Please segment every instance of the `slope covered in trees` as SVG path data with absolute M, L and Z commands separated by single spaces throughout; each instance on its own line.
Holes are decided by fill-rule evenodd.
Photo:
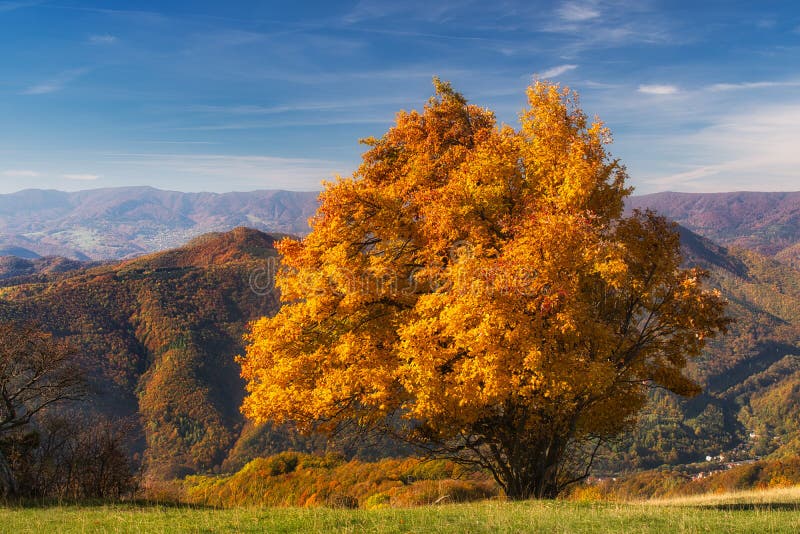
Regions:
M 241 335 L 248 321 L 277 311 L 277 300 L 269 288 L 275 260 L 274 236 L 240 228 L 234 232 L 205 236 L 182 248 L 112 264 L 95 265 L 58 272 L 51 268 L 0 282 L 0 318 L 32 319 L 78 346 L 91 379 L 92 395 L 80 408 L 133 422 L 130 447 L 145 461 L 149 476 L 162 478 L 196 472 L 238 469 L 255 457 L 290 449 L 301 451 L 326 448 L 325 441 L 301 438 L 293 433 L 245 424 L 238 410 L 245 391 L 233 356 L 242 353 Z M 690 370 L 707 391 L 685 402 L 656 391 L 637 428 L 617 443 L 600 468 L 616 471 L 695 461 L 735 450 L 740 457 L 797 451 L 798 443 L 796 401 L 800 377 L 800 275 L 772 259 L 744 249 L 726 248 L 683 229 L 681 235 L 686 262 L 710 269 L 711 281 L 731 302 L 729 312 L 737 319 L 728 335 L 714 342 Z M 402 451 L 395 444 L 357 439 L 342 445 L 346 454 L 369 458 Z
M 800 273 L 773 259 L 743 248 L 721 246 L 686 229 L 680 229 L 685 263 L 704 267 L 710 271 L 710 284 L 718 288 L 730 302 L 728 313 L 735 319 L 728 334 L 712 342 L 701 357 L 690 365 L 690 371 L 703 387 L 703 393 L 695 398 L 682 401 L 661 391 L 652 392 L 650 408 L 641 416 L 637 427 L 625 436 L 605 458 L 606 472 L 699 461 L 720 455 L 729 460 L 742 460 L 760 456 L 796 453 L 800 448 L 800 428 L 797 424 L 797 394 L 800 384 Z
M 271 292 L 251 289 L 252 273 L 267 272 L 274 257 L 273 236 L 242 228 L 223 234 L 211 235 L 194 241 L 183 248 L 111 265 L 103 265 L 54 274 L 43 273 L 5 280 L 0 303 L 0 319 L 33 320 L 79 349 L 91 383 L 92 397 L 82 408 L 137 423 L 131 446 L 142 455 L 150 476 L 169 477 L 212 468 L 220 464 L 236 441 L 242 422 L 238 409 L 244 391 L 233 356 L 241 350 L 240 339 L 247 321 L 275 311 L 276 301 Z

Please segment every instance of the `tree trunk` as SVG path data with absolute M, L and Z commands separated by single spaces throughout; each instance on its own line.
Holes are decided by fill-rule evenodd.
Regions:
M 563 440 L 557 437 L 550 437 L 528 446 L 519 454 L 511 454 L 507 456 L 509 462 L 505 470 L 510 476 L 506 477 L 504 488 L 507 497 L 512 500 L 543 499 L 553 499 L 557 497 L 560 489 L 557 477 L 558 469 L 564 451 Z M 507 446 L 505 450 L 514 450 Z
M 18 492 L 18 487 L 16 479 L 2 451 L 0 451 L 0 498 L 14 497 Z
M 559 490 L 557 483 L 549 473 L 547 474 L 533 474 L 515 477 L 514 480 L 507 481 L 504 488 L 507 498 L 511 500 L 546 499 L 554 499 L 558 496 Z

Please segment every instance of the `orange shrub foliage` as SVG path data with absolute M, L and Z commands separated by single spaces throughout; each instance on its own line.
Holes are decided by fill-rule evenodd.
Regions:
M 245 505 L 280 506 L 316 506 L 376 508 L 386 506 L 407 506 L 449 502 L 463 502 L 496 497 L 500 491 L 485 473 L 466 469 L 452 462 L 443 460 L 425 461 L 415 458 L 382 460 L 377 462 L 346 461 L 334 455 L 323 456 L 286 452 L 274 456 L 253 460 L 237 473 L 227 476 L 192 476 L 185 480 L 186 499 L 192 503 L 226 507 Z

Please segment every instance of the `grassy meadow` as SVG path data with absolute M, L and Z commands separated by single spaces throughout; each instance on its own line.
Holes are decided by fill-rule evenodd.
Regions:
M 89 506 L 67 505 L 44 507 L 0 507 L 0 531 L 5 532 L 60 532 L 411 532 L 659 532 L 800 532 L 800 488 L 791 488 L 627 503 L 552 501 L 511 502 L 489 501 L 467 504 L 367 510 L 339 510 L 327 508 L 271 508 L 241 507 L 222 509 L 152 504 L 126 504 Z

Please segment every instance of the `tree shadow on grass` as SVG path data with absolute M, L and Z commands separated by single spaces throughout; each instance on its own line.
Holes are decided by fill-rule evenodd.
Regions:
M 734 503 L 707 505 L 701 505 L 696 507 L 700 509 L 726 511 L 759 511 L 763 512 L 778 511 L 791 511 L 800 512 L 800 502 L 791 503 L 785 502 L 775 502 L 773 503 Z
M 203 510 L 221 510 L 225 507 L 211 505 L 171 501 L 158 501 L 141 499 L 127 500 L 114 500 L 92 499 L 75 500 L 57 499 L 0 499 L 0 507 L 26 509 L 41 509 L 67 507 L 93 507 L 114 506 L 133 509 L 152 509 L 157 508 Z

